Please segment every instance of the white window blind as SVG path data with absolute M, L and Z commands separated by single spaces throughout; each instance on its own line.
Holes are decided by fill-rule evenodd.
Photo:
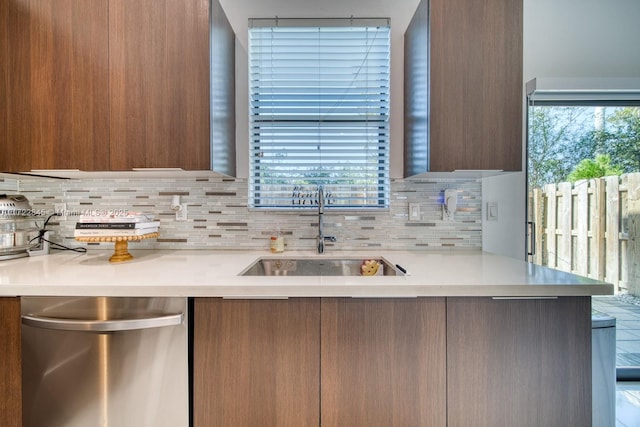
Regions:
M 388 21 L 384 19 L 384 25 L 365 25 L 357 20 L 329 20 L 321 25 L 300 25 L 301 20 L 252 20 L 249 31 L 250 143 L 250 206 L 270 208 L 302 208 L 317 204 L 315 197 L 318 184 L 324 187 L 327 208 L 387 208 L 389 196 L 389 66 L 390 50 Z

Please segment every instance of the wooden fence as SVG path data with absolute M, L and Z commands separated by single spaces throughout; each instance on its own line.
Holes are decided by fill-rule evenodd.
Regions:
M 534 189 L 529 195 L 529 218 L 535 222 L 535 252 L 531 259 L 534 263 L 612 283 L 616 286 L 616 291 L 640 295 L 640 172 L 626 175 L 579 181 L 573 184 L 568 182 L 547 185 L 542 189 Z

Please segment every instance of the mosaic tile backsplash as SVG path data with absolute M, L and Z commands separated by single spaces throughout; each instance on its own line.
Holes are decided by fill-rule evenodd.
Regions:
M 53 240 L 64 245 L 112 248 L 112 243 L 81 243 L 74 240 L 73 233 L 78 215 L 92 209 L 139 211 L 154 214 L 161 222 L 159 238 L 134 243 L 132 249 L 237 249 L 268 250 L 270 236 L 277 227 L 284 237 L 286 249 L 311 250 L 315 248 L 318 219 L 316 211 L 298 212 L 251 211 L 247 206 L 248 187 L 247 180 L 223 177 L 184 178 L 156 179 L 24 179 L 18 183 L 19 193 L 25 195 L 36 212 L 54 212 L 57 203 L 66 203 L 66 218 L 54 217 L 47 228 L 54 231 Z M 412 179 L 408 180 L 392 180 L 390 209 L 384 211 L 324 212 L 324 234 L 337 237 L 336 243 L 327 243 L 327 253 L 332 249 L 347 250 L 379 249 L 390 250 L 457 250 L 482 249 L 481 182 L 473 180 Z M 443 221 L 442 202 L 444 189 L 455 189 L 459 195 L 454 221 Z M 170 207 L 173 195 L 181 195 L 181 202 L 188 204 L 188 221 L 178 222 Z M 419 203 L 421 216 L 419 221 L 408 221 L 409 203 Z

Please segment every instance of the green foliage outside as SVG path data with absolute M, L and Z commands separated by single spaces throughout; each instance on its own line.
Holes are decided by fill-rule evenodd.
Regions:
M 603 132 L 602 138 L 605 144 L 604 152 L 610 154 L 614 164 L 620 165 L 625 173 L 636 172 L 640 171 L 640 107 L 628 107 L 619 110 L 614 114 L 609 122 L 610 128 Z
M 620 166 L 612 165 L 610 155 L 597 155 L 595 159 L 583 159 L 567 177 L 568 181 L 573 182 L 583 179 L 591 179 L 614 175 L 620 175 L 624 172 Z
M 590 174 L 605 173 L 601 176 L 640 171 L 640 107 L 535 106 L 530 108 L 529 120 L 528 175 L 530 188 L 541 187 L 549 183 L 557 183 L 577 179 L 578 173 L 584 173 L 584 179 Z

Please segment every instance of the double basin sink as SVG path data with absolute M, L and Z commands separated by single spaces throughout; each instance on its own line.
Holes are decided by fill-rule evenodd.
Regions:
M 243 276 L 366 276 L 370 275 L 381 276 L 399 276 L 404 275 L 402 271 L 382 257 L 335 259 L 320 257 L 316 258 L 260 258 L 239 274 Z

